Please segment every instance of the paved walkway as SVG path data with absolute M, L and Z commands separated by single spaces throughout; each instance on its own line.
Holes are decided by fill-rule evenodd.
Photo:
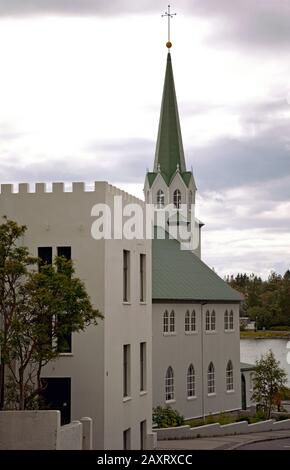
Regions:
M 271 440 L 290 438 L 290 430 L 285 431 L 275 431 L 256 433 L 217 437 L 207 438 L 201 438 L 182 440 L 158 441 L 157 446 L 158 450 L 232 450 L 236 449 L 247 444 Z

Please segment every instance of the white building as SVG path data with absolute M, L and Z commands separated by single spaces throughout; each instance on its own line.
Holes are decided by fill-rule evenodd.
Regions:
M 194 251 L 182 250 L 178 240 L 171 239 L 167 233 L 166 239 L 154 239 L 152 249 L 153 272 L 152 277 L 153 358 L 153 406 L 170 404 L 187 418 L 197 417 L 224 411 L 241 409 L 241 384 L 239 330 L 239 304 L 242 297 L 228 285 L 200 260 L 201 250 L 200 235 L 202 224 L 199 224 L 199 239 Z M 170 53 L 167 56 L 167 62 L 154 166 L 153 172 L 147 172 L 144 189 L 146 201 L 155 205 L 158 211 L 165 210 L 165 205 L 172 204 L 178 212 L 183 204 L 187 206 L 185 213 L 188 217 L 194 210 L 196 187 L 192 172 L 186 169 Z
M 82 333 L 73 335 L 68 348 L 57 361 L 47 366 L 44 372 L 48 384 L 46 397 L 52 408 L 60 409 L 64 422 L 86 416 L 93 418 L 94 428 L 94 449 L 144 448 L 152 446 L 152 406 L 170 404 L 188 418 L 241 408 L 241 384 L 239 330 L 239 305 L 241 297 L 201 261 L 201 243 L 193 251 L 181 250 L 179 240 L 170 238 L 149 240 L 139 239 L 94 239 L 91 234 L 93 207 L 97 203 L 107 204 L 112 210 L 114 196 L 122 196 L 122 205 L 135 202 L 145 209 L 143 202 L 103 182 L 97 182 L 93 191 L 85 191 L 83 183 L 73 183 L 72 192 L 64 191 L 64 183 L 53 183 L 51 192 L 47 192 L 44 184 L 36 184 L 35 192 L 30 193 L 27 184 L 20 184 L 18 192 L 12 193 L 12 185 L 1 185 L 0 214 L 29 227 L 22 243 L 48 263 L 58 253 L 74 260 L 77 276 L 83 280 L 94 305 L 105 315 L 97 327 L 90 327 Z M 196 192 L 196 186 L 192 172 L 186 169 L 174 84 L 170 52 L 167 63 L 155 160 L 153 172 L 147 173 L 144 187 L 146 202 L 155 204 L 159 210 L 171 202 L 178 211 L 182 203 L 188 207 L 185 223 L 192 213 Z M 198 223 L 199 234 L 202 224 Z
M 51 192 L 45 192 L 45 185 L 37 183 L 35 193 L 28 193 L 28 185 L 20 184 L 18 193 L 12 193 L 12 185 L 2 185 L 0 199 L 1 214 L 26 225 L 28 229 L 23 242 L 33 255 L 38 255 L 48 262 L 57 254 L 62 254 L 75 260 L 76 275 L 84 281 L 94 306 L 102 312 L 104 317 L 96 327 L 91 326 L 82 333 L 73 334 L 70 348 L 56 361 L 46 367 L 43 377 L 48 378 L 47 399 L 51 407 L 61 410 L 64 423 L 87 415 L 93 419 L 94 433 L 94 449 L 120 449 L 124 447 L 138 449 L 151 445 L 152 387 L 151 343 L 152 339 L 151 308 L 151 241 L 141 240 L 95 240 L 91 235 L 91 226 L 95 219 L 91 215 L 93 205 L 104 202 L 112 209 L 114 195 L 122 196 L 123 205 L 135 202 L 144 205 L 141 201 L 105 183 L 98 182 L 93 191 L 84 191 L 84 183 L 73 183 L 72 192 L 64 192 L 64 184 L 54 183 Z M 140 295 L 140 262 L 143 270 L 142 299 Z M 124 272 L 124 262 L 127 268 Z

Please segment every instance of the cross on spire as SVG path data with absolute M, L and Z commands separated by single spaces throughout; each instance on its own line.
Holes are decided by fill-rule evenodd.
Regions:
M 168 40 L 166 44 L 166 45 L 169 50 L 172 46 L 172 44 L 170 40 L 170 22 L 174 15 L 175 17 L 177 13 L 171 13 L 171 7 L 172 6 L 168 5 L 168 10 L 162 15 L 160 16 L 165 17 L 167 17 L 168 21 Z

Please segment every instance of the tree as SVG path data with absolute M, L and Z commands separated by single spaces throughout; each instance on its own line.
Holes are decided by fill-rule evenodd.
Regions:
M 93 308 L 85 287 L 81 280 L 74 276 L 74 270 L 73 263 L 62 258 L 56 257 L 52 265 L 44 265 L 38 271 L 34 268 L 40 260 L 31 257 L 27 248 L 20 246 L 20 238 L 25 234 L 26 226 L 18 226 L 16 222 L 5 219 L 0 228 L 0 286 L 1 292 L 0 315 L 2 319 L 0 338 L 2 371 L 1 372 L 1 408 L 13 407 L 17 409 L 39 407 L 39 396 L 44 388 L 41 379 L 41 371 L 46 364 L 59 356 L 60 352 L 59 344 L 64 341 L 68 333 L 83 331 L 90 324 L 97 325 L 97 319 L 102 317 L 99 311 Z M 5 375 L 5 368 L 9 370 Z
M 256 361 L 256 364 L 252 399 L 258 403 L 263 409 L 268 420 L 270 418 L 271 412 L 276 402 L 277 396 L 284 391 L 287 380 L 287 374 L 283 369 L 279 367 L 280 362 L 276 360 L 272 350 L 264 355 L 262 355 L 260 360 Z

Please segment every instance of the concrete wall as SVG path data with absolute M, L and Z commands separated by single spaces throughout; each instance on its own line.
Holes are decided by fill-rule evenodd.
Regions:
M 58 432 L 58 439 L 57 450 L 82 450 L 83 439 L 82 430 L 82 423 L 79 421 L 74 421 L 70 423 L 61 427 Z
M 142 240 L 95 240 L 91 235 L 91 227 L 96 217 L 91 216 L 93 205 L 106 202 L 112 209 L 114 195 L 121 196 L 123 204 L 133 203 L 144 204 L 140 200 L 104 182 L 97 182 L 93 191 L 85 191 L 84 183 L 73 183 L 72 192 L 66 192 L 62 183 L 53 183 L 51 192 L 46 192 L 45 184 L 37 184 L 34 193 L 28 193 L 28 185 L 19 185 L 19 193 L 12 193 L 11 185 L 2 185 L 0 197 L 0 216 L 5 215 L 21 224 L 27 225 L 28 229 L 23 241 L 33 255 L 37 255 L 38 246 L 52 246 L 54 257 L 58 246 L 71 246 L 72 258 L 75 263 L 76 275 L 84 281 L 94 306 L 104 314 L 104 320 L 100 320 L 97 327 L 88 327 L 83 333 L 73 334 L 72 341 L 72 353 L 61 355 L 58 360 L 46 366 L 43 372 L 43 377 L 71 377 L 71 420 L 78 420 L 80 416 L 91 416 L 94 424 L 93 448 L 98 449 L 119 449 L 123 447 L 123 430 L 131 428 L 132 448 L 140 448 L 140 422 L 146 420 L 148 433 L 151 433 L 152 399 L 152 389 L 151 341 L 152 331 L 151 316 L 152 312 L 151 295 L 151 244 Z M 124 344 L 131 344 L 131 385 L 132 395 L 130 400 L 123 401 L 122 378 Z M 131 298 L 129 303 L 123 304 L 123 249 L 131 250 Z M 146 302 L 139 303 L 139 253 L 147 254 L 147 285 Z M 142 341 L 147 342 L 147 392 L 140 394 L 139 378 L 140 358 L 139 348 Z
M 64 426 L 60 426 L 60 412 L 55 410 L 46 410 L 44 411 L 2 411 L 0 414 L 0 450 L 90 450 L 92 447 L 87 444 L 91 439 L 91 423 L 89 432 L 87 427 L 84 433 L 82 422 L 76 421 Z M 92 421 L 88 418 L 85 418 L 86 422 Z
M 168 365 L 174 369 L 175 399 L 168 404 L 176 409 L 187 418 L 197 417 L 241 408 L 241 387 L 239 341 L 239 308 L 237 304 L 209 304 L 201 308 L 201 304 L 173 303 L 164 304 L 158 303 L 153 303 L 153 361 L 154 365 L 153 372 L 153 402 L 154 406 L 160 405 L 165 406 L 165 376 Z M 165 310 L 175 310 L 176 333 L 172 334 L 163 334 L 163 315 Z M 195 369 L 196 397 L 187 399 L 187 370 L 191 362 Z M 207 394 L 207 373 L 208 365 L 212 361 L 215 368 L 216 392 L 213 396 Z M 196 333 L 185 333 L 185 314 L 187 310 L 191 311 L 194 309 L 196 313 Z M 205 313 L 208 308 L 211 312 L 214 308 L 216 315 L 216 332 L 205 332 Z M 229 360 L 233 362 L 234 374 L 234 391 L 226 392 L 226 367 Z M 224 313 L 226 309 L 234 311 L 234 331 L 224 331 Z
M 191 439 L 201 437 L 206 437 L 221 436 L 262 432 L 276 430 L 290 430 L 290 419 L 286 420 L 280 421 L 269 420 L 260 422 L 259 423 L 249 424 L 245 421 L 223 425 L 217 423 L 191 428 L 188 426 L 184 426 L 172 428 L 155 429 L 158 440 L 178 440 Z

